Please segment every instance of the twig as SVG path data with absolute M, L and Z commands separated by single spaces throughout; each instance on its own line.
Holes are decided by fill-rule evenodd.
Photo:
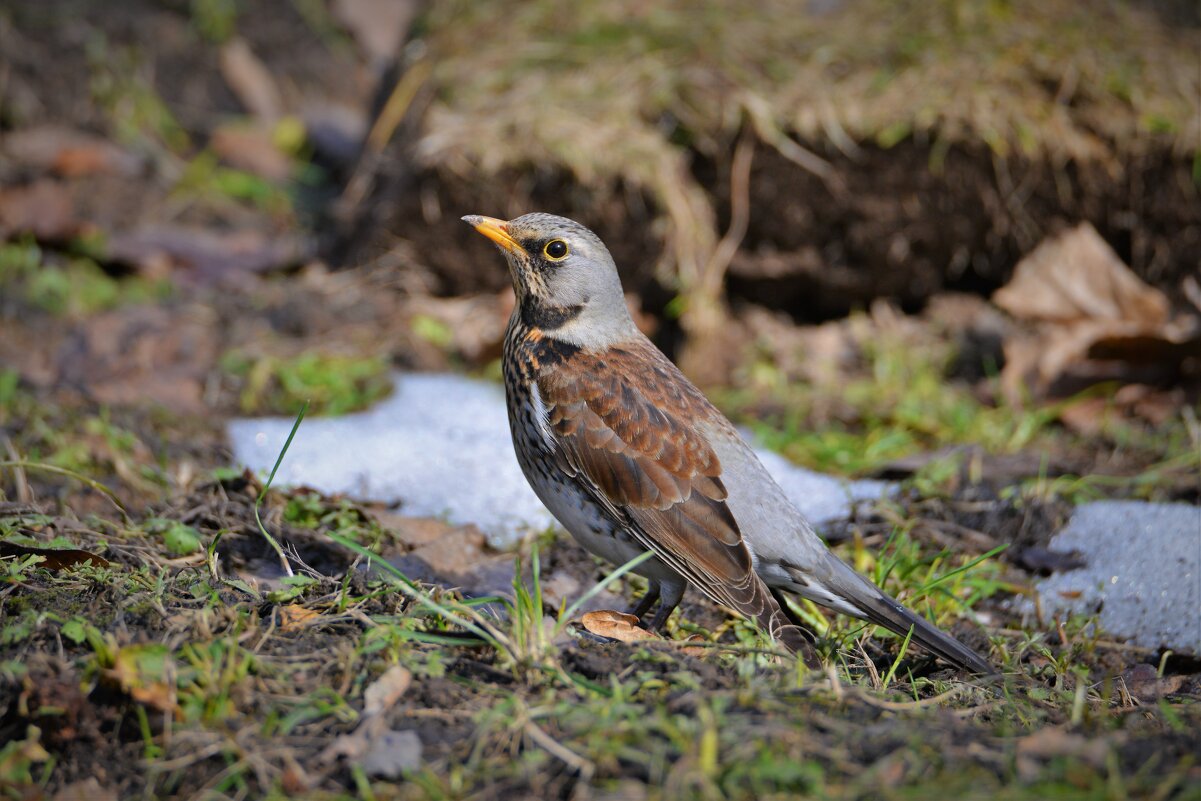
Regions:
M 538 745 L 567 765 L 577 771 L 581 780 L 587 782 L 592 776 L 595 771 L 595 764 L 577 754 L 552 738 L 532 721 L 527 719 L 523 728 L 525 734 Z
M 715 248 L 705 268 L 702 278 L 702 289 L 711 297 L 715 297 L 719 292 L 726 272 L 745 236 L 749 225 L 749 191 L 750 175 L 754 152 L 754 135 L 749 127 L 744 129 L 736 145 L 731 164 L 730 189 L 731 217 L 728 229 Z
M 16 486 L 17 501 L 28 504 L 32 502 L 32 497 L 25 472 L 22 468 L 18 467 L 13 469 L 14 479 Z M 6 451 L 13 462 L 20 462 L 21 458 L 14 445 L 11 439 L 6 435 L 4 439 Z

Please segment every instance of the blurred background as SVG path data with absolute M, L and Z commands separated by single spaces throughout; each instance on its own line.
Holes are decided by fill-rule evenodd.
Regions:
M 391 391 L 391 370 L 450 370 L 496 377 L 501 337 L 512 302 L 502 259 L 458 220 L 466 212 L 509 218 L 535 209 L 571 216 L 598 231 L 614 253 L 640 325 L 732 414 L 798 463 L 846 475 L 906 475 L 964 444 L 1010 460 L 998 480 L 1039 473 L 1106 476 L 1106 492 L 1196 500 L 1201 232 L 1201 13 L 1194 2 L 767 0 L 753 3 L 473 2 L 398 0 L 7 0 L 0 9 L 0 414 L 8 449 L 153 492 L 189 466 L 228 461 L 220 422 L 231 416 L 295 412 L 306 398 L 324 415 L 362 409 Z
M 1197 798 L 1201 674 L 1201 7 L 1196 0 L 764 0 L 650 3 L 645 0 L 0 0 L 0 797 L 57 799 L 151 797 L 578 798 Z M 638 579 L 589 592 L 611 570 L 562 538 L 520 474 L 506 428 L 498 358 L 513 299 L 501 254 L 459 219 L 467 213 L 509 218 L 534 210 L 568 215 L 595 230 L 614 253 L 637 324 L 755 441 L 768 468 L 842 559 L 1005 670 L 1005 692 L 962 684 L 901 641 L 805 602 L 794 608 L 830 657 L 829 683 L 765 657 L 760 636 L 693 592 L 669 625 L 676 640 L 712 640 L 722 651 L 613 649 L 564 632 L 576 598 L 610 611 L 630 605 Z M 391 566 L 428 589 L 395 592 L 366 566 Z M 514 642 L 473 639 L 441 604 Z

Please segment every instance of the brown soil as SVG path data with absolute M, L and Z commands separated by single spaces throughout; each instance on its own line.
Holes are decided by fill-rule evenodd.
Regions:
M 1046 236 L 1081 221 L 1088 220 L 1140 277 L 1180 300 L 1180 283 L 1197 268 L 1190 255 L 1201 251 L 1201 199 L 1188 162 L 1165 151 L 1137 157 L 1122 165 L 1057 165 L 1019 158 L 997 159 L 985 148 L 950 147 L 937 169 L 931 147 L 909 141 L 886 150 L 867 145 L 855 159 L 826 152 L 847 187 L 835 193 L 819 179 L 764 146 L 758 148 L 751 175 L 750 224 L 741 249 L 729 269 L 728 298 L 782 310 L 804 323 L 831 319 L 868 306 L 875 298 L 891 298 L 912 312 L 945 289 L 988 294 L 1008 281 L 1017 262 Z M 431 275 L 431 287 L 437 294 L 457 295 L 502 289 L 508 280 L 487 242 L 463 237 L 459 217 L 472 212 L 507 217 L 538 209 L 579 218 L 595 229 L 613 253 L 627 290 L 642 296 L 646 310 L 659 314 L 672 294 L 652 274 L 662 250 L 645 197 L 616 187 L 598 201 L 594 187 L 579 187 L 552 170 L 535 170 L 482 182 L 432 171 L 419 175 L 375 236 L 351 249 L 348 265 L 377 256 L 397 234 L 412 242 Z M 728 219 L 728 176 L 698 154 L 694 171 L 698 180 L 711 191 L 723 222 Z

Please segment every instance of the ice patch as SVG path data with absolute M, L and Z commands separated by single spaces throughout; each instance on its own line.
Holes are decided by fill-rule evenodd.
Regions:
M 1053 575 L 1037 584 L 1044 613 L 1100 613 L 1100 624 L 1108 634 L 1147 648 L 1166 648 L 1201 656 L 1201 507 L 1183 504 L 1157 504 L 1128 501 L 1100 501 L 1079 506 L 1066 527 L 1052 538 L 1049 548 L 1058 551 L 1079 551 L 1087 562 L 1087 567 Z
M 354 498 L 401 505 L 407 515 L 443 517 L 453 524 L 474 523 L 484 531 L 495 548 L 511 547 L 526 531 L 544 529 L 554 521 L 522 476 L 511 443 L 502 387 L 455 374 L 404 374 L 396 377 L 394 395 L 367 411 L 337 418 L 307 418 L 299 429 L 276 477 L 277 483 L 290 486 L 307 485 L 327 493 L 342 493 Z M 788 495 L 816 525 L 848 515 L 852 500 L 879 498 L 890 485 L 875 481 L 846 481 L 799 468 L 777 454 L 757 448 L 760 458 Z M 290 417 L 235 420 L 227 428 L 236 461 L 258 471 L 269 472 L 294 422 Z

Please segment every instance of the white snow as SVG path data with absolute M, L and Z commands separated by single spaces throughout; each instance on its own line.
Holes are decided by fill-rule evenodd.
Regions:
M 1129 501 L 1100 501 L 1079 506 L 1066 527 L 1053 537 L 1049 546 L 1056 551 L 1079 551 L 1088 564 L 1081 569 L 1055 574 L 1037 584 L 1044 613 L 1099 613 L 1101 626 L 1108 634 L 1147 648 L 1169 648 L 1201 657 L 1201 507 L 1184 504 L 1158 504 Z
M 406 514 L 443 517 L 453 524 L 474 523 L 484 531 L 495 548 L 509 547 L 530 529 L 543 530 L 554 521 L 526 483 L 512 450 L 502 387 L 483 381 L 451 374 L 398 374 L 393 395 L 368 411 L 336 418 L 305 418 L 276 476 L 277 485 L 306 485 L 327 493 L 341 493 L 357 499 L 400 505 Z M 796 467 L 778 454 L 758 449 L 761 459 L 792 500 L 816 525 L 847 516 L 852 500 L 877 498 L 888 490 L 888 483 L 872 481 L 849 482 Z M 294 422 L 290 417 L 234 420 L 227 429 L 236 461 L 266 475 L 273 465 Z

